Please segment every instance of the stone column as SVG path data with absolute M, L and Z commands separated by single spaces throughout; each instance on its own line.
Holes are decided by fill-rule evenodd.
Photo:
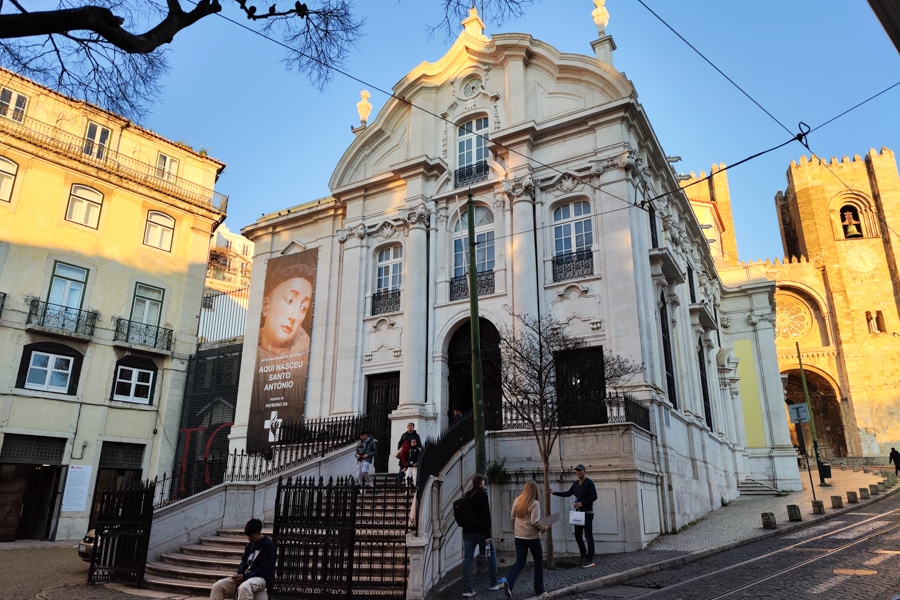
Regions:
M 431 299 L 428 279 L 429 267 L 428 231 L 430 212 L 423 203 L 406 210 L 404 217 L 408 225 L 408 240 L 404 253 L 404 282 L 401 300 L 405 324 L 401 343 L 402 355 L 399 408 L 400 414 L 419 415 L 419 409 L 426 403 L 427 340 L 428 303 Z
M 503 186 L 512 206 L 512 215 L 510 227 L 511 239 L 511 260 L 506 261 L 510 275 L 513 311 L 517 314 L 527 314 L 535 318 L 538 313 L 539 282 L 537 280 L 537 263 L 535 243 L 534 198 L 534 184 L 530 174 L 503 181 Z

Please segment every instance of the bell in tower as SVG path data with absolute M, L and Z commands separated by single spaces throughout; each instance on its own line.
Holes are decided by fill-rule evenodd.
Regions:
M 853 211 L 848 208 L 843 211 L 843 220 L 842 222 L 845 238 L 855 238 L 862 237 L 862 234 L 859 228 L 859 221 L 855 217 Z

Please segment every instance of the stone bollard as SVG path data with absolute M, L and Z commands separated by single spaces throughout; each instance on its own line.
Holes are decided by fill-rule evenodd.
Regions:
M 863 466 L 863 473 L 869 473 L 869 470 L 867 466 Z
M 762 520 L 763 528 L 768 529 L 776 529 L 777 525 L 774 513 L 770 512 L 765 512 L 761 514 Z
M 882 475 L 881 474 L 879 470 L 873 470 L 872 469 L 871 474 L 878 476 Z
M 858 503 L 859 501 L 858 497 L 856 492 L 850 491 L 848 491 L 847 494 L 848 503 L 852 504 L 853 503 Z
M 877 484 L 870 484 L 869 487 L 869 491 L 871 496 L 879 495 L 880 493 L 879 489 Z
M 812 502 L 813 514 L 825 514 L 824 503 L 822 500 L 816 500 Z
M 877 483 L 877 486 L 879 493 L 884 493 L 887 489 L 885 484 L 883 481 Z
M 831 501 L 833 510 L 834 509 L 843 508 L 843 500 L 842 496 L 831 496 Z
M 840 467 L 842 471 L 846 471 L 846 465 L 842 463 L 840 466 Z
M 860 498 L 861 499 L 865 500 L 870 498 L 870 493 L 868 488 L 859 488 L 859 492 Z
M 858 472 L 859 469 L 857 465 L 854 465 L 853 468 L 853 472 Z
M 787 509 L 789 521 L 802 521 L 802 517 L 800 509 L 798 505 L 787 505 Z

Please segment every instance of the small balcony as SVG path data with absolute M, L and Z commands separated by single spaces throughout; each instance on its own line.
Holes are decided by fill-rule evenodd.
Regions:
M 477 291 L 479 297 L 490 294 L 495 293 L 495 279 L 494 270 L 488 271 L 481 271 L 477 273 Z M 469 297 L 468 276 L 453 277 L 450 281 L 450 301 L 464 299 Z
M 398 288 L 393 290 L 383 290 L 375 292 L 372 297 L 372 307 L 371 314 L 374 315 L 400 311 L 400 299 L 401 293 Z
M 593 252 L 589 249 L 586 249 L 559 255 L 553 257 L 553 281 L 556 282 L 591 276 L 594 274 L 593 261 Z
M 454 175 L 454 183 L 456 188 L 465 187 L 473 183 L 486 180 L 489 174 L 489 169 L 486 161 L 482 160 L 475 163 L 457 168 Z
M 30 303 L 29 313 L 27 318 L 26 325 L 49 333 L 84 339 L 89 339 L 93 336 L 98 313 L 94 311 L 82 310 L 54 304 L 39 300 L 33 299 Z
M 136 345 L 164 352 L 171 352 L 173 330 L 137 322 L 122 318 L 117 318 L 114 336 L 114 342 L 125 342 L 130 345 Z

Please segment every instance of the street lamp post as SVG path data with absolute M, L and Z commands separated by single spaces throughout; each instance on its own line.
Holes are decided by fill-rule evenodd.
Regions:
M 799 342 L 795 342 L 796 346 L 804 398 L 810 417 L 809 421 L 815 457 L 819 474 L 821 487 L 827 485 L 824 474 L 824 466 L 821 459 L 820 450 L 817 439 L 814 418 L 814 414 L 810 405 L 808 389 L 802 359 L 800 352 Z

